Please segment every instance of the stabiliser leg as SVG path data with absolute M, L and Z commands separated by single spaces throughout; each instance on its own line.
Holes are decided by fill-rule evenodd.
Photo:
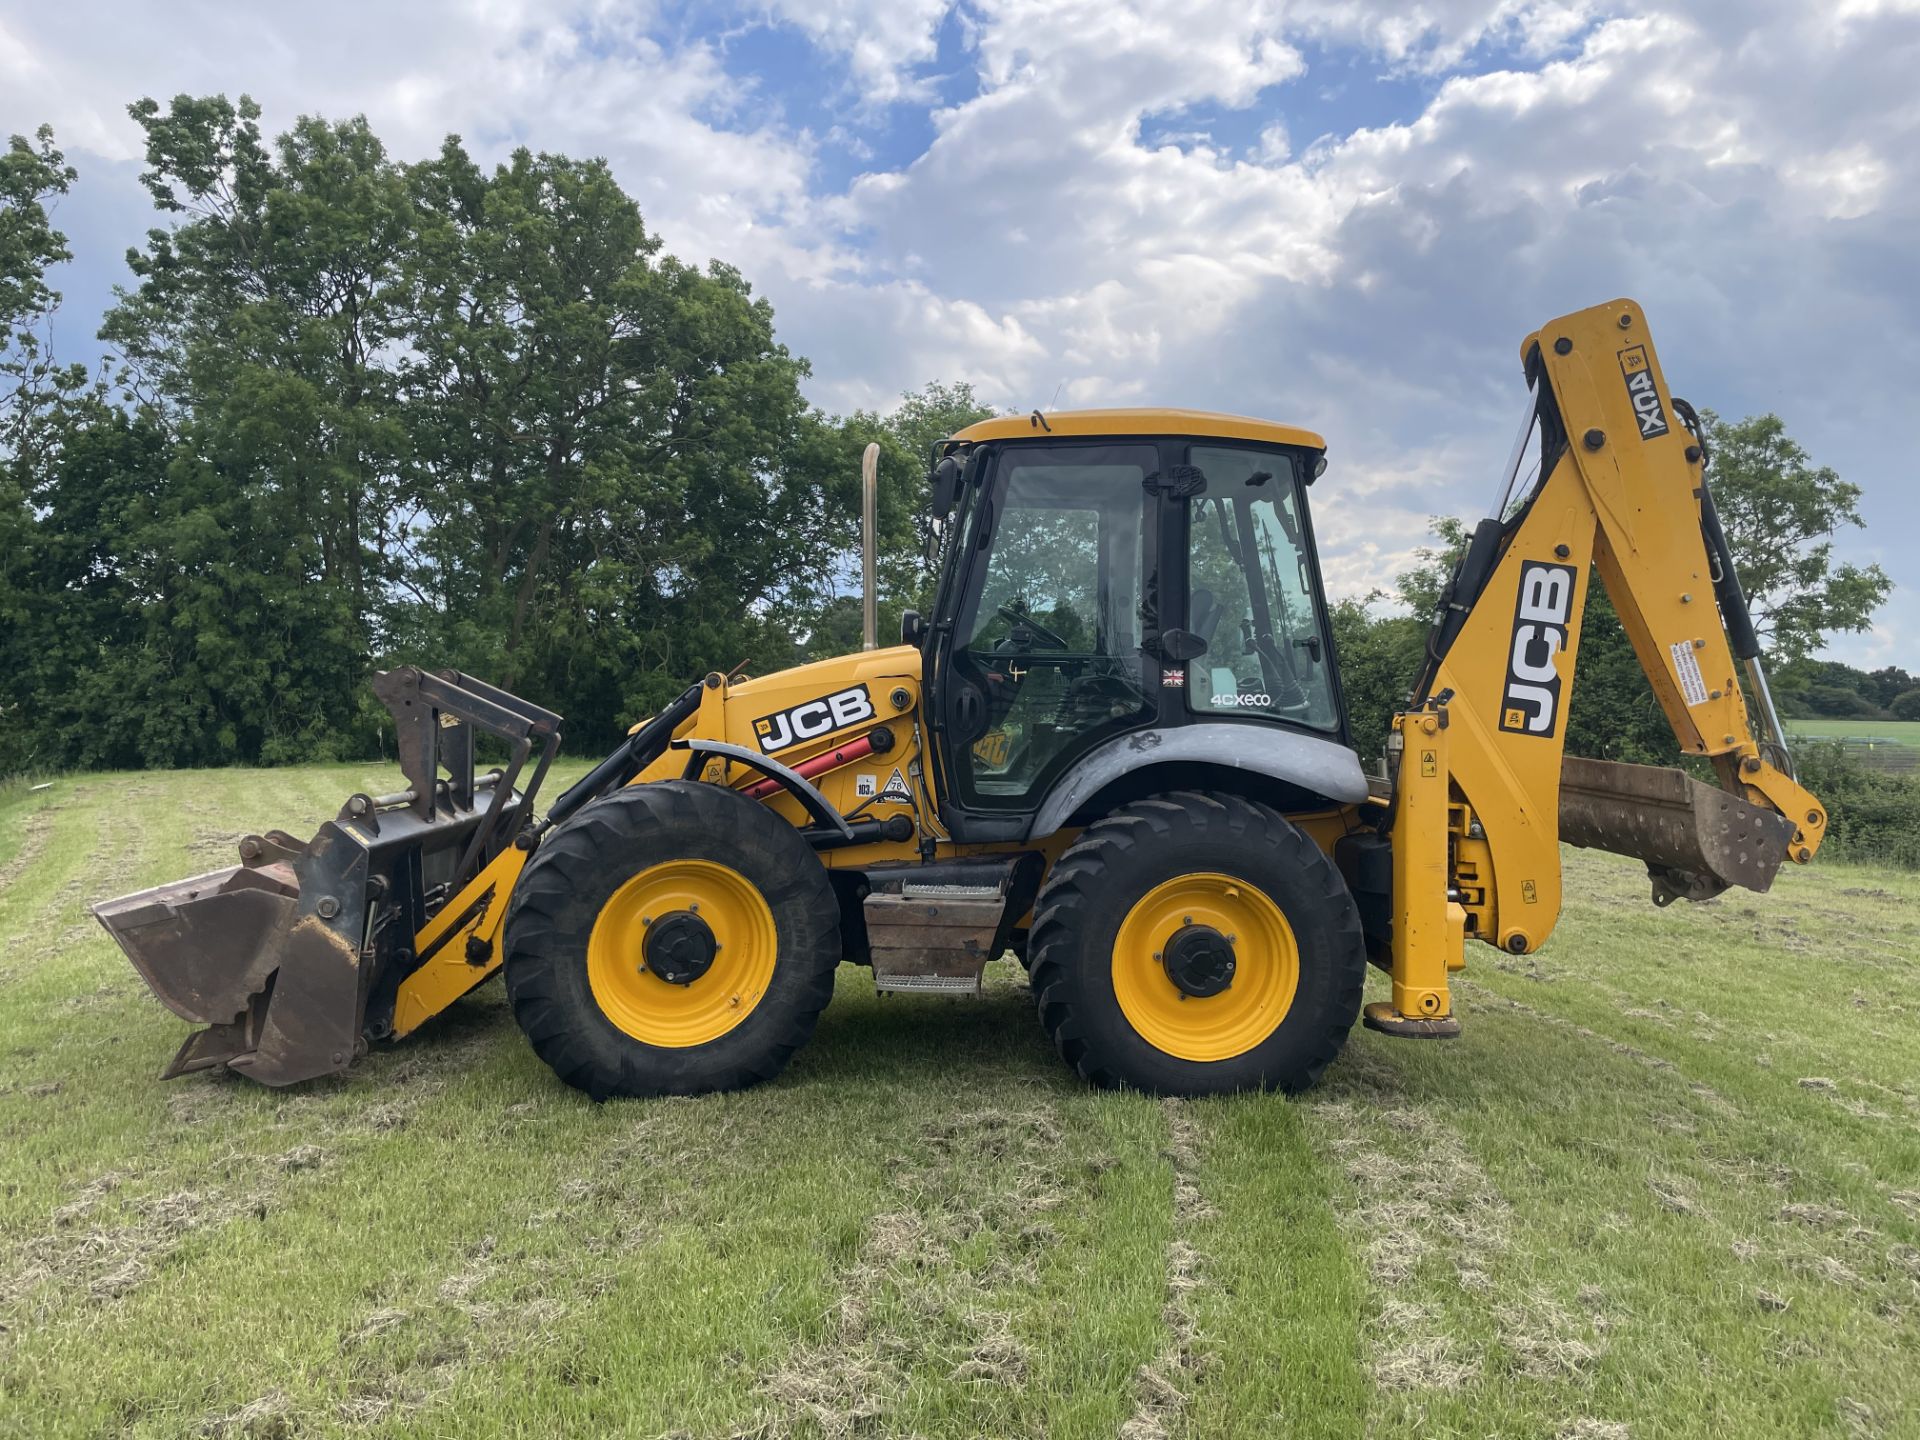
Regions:
M 1426 710 L 1394 716 L 1393 727 L 1402 742 L 1392 833 L 1393 913 L 1391 947 L 1392 1001 L 1368 1004 L 1362 1022 L 1370 1029 L 1401 1038 L 1451 1038 L 1460 1034 L 1460 1021 L 1452 1013 L 1448 976 L 1451 958 L 1463 953 L 1465 912 L 1451 897 L 1448 843 L 1449 775 L 1447 760 L 1447 713 L 1444 705 L 1430 705 Z

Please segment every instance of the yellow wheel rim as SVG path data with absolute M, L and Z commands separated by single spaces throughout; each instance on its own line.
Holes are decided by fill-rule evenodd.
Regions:
M 596 918 L 587 947 L 588 978 L 593 997 L 609 1020 L 627 1035 L 651 1045 L 678 1048 L 702 1045 L 725 1035 L 746 1019 L 765 995 L 774 973 L 778 936 L 771 908 L 751 881 L 723 864 L 684 858 L 652 866 L 636 874 L 615 891 Z M 668 983 L 645 966 L 645 942 L 651 924 L 684 911 L 705 922 L 717 947 L 707 971 L 685 984 Z
M 1181 1059 L 1204 1062 L 1229 1059 L 1249 1051 L 1272 1035 L 1293 1004 L 1299 977 L 1299 954 L 1293 931 L 1278 906 L 1259 888 L 1235 877 L 1211 872 L 1183 875 L 1154 887 L 1133 906 L 1120 925 L 1114 946 L 1112 976 L 1117 1003 L 1136 1032 L 1158 1050 Z M 1230 985 L 1215 995 L 1186 995 L 1171 979 L 1162 958 L 1170 940 L 1187 926 L 1208 926 L 1231 939 L 1236 964 Z

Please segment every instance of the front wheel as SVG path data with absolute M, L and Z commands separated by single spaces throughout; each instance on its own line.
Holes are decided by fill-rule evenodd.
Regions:
M 1358 913 L 1337 868 L 1307 836 L 1273 810 L 1236 796 L 1180 792 L 1130 804 L 1090 826 L 1056 863 L 1037 901 L 1031 944 L 1032 979 L 1043 1024 L 1066 1060 L 1090 1083 L 1192 1096 L 1251 1089 L 1301 1090 L 1313 1084 L 1342 1047 L 1358 1013 L 1366 960 Z
M 735 1090 L 771 1078 L 810 1036 L 831 992 L 841 951 L 837 905 L 824 868 L 800 833 L 765 807 L 721 787 L 689 780 L 632 785 L 589 805 L 547 839 L 521 876 L 506 923 L 505 981 L 513 1012 L 537 1053 L 562 1079 L 598 1098 Z

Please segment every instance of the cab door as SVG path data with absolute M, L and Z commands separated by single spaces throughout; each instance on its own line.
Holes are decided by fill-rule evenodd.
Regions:
M 958 567 L 945 591 L 954 613 L 936 632 L 936 698 L 949 826 L 960 839 L 993 839 L 1016 835 L 1055 779 L 1089 749 L 1116 734 L 1156 723 L 1160 671 L 1141 643 L 1154 626 L 1159 516 L 1155 492 L 1146 483 L 1159 466 L 1152 442 L 1064 442 L 1007 444 L 995 454 L 951 563 Z
M 1341 697 L 1298 457 L 1291 452 L 1247 444 L 1193 443 L 1184 454 L 1191 473 L 1205 482 L 1187 501 L 1185 536 L 1188 625 L 1205 647 L 1187 667 L 1185 693 L 1189 711 L 1197 716 L 1258 718 L 1339 736 L 1343 733 Z

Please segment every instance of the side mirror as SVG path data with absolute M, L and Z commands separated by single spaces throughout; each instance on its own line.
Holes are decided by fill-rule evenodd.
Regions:
M 957 501 L 963 474 L 962 462 L 955 456 L 949 455 L 939 459 L 931 472 L 929 505 L 932 517 L 941 521 L 951 515 Z
M 900 627 L 901 644 L 917 647 L 921 644 L 925 633 L 923 621 L 918 612 L 909 608 L 902 612 Z
M 1191 631 L 1176 628 L 1162 631 L 1158 638 L 1158 653 L 1163 660 L 1182 663 L 1205 655 L 1209 649 L 1208 640 Z

